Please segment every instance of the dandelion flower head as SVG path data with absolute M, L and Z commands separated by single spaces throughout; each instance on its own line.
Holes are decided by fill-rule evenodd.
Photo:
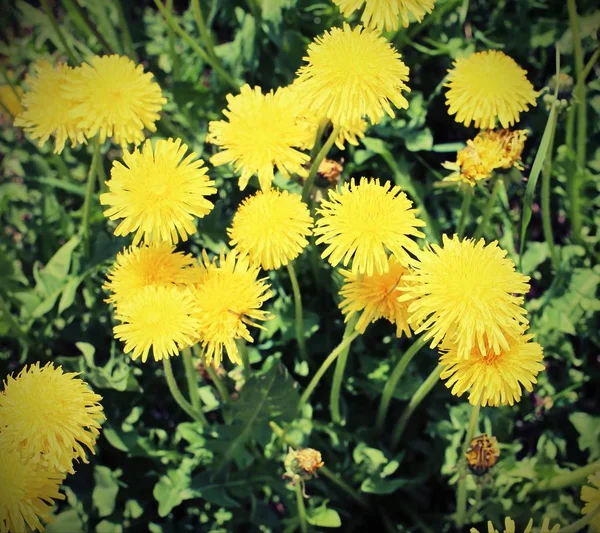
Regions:
M 481 132 L 472 140 L 467 140 L 467 146 L 458 152 L 456 162 L 447 162 L 443 164 L 444 167 L 455 172 L 443 180 L 465 183 L 473 187 L 479 182 L 490 178 L 495 169 L 508 169 L 514 166 L 522 170 L 521 157 L 527 135 L 527 130 L 518 130 L 514 131 L 506 130 L 492 131 L 486 130 Z
M 125 302 L 120 303 L 116 310 L 115 316 L 121 323 L 113 328 L 115 338 L 124 342 L 124 353 L 130 353 L 133 360 L 140 358 L 142 362 L 146 362 L 151 349 L 154 361 L 159 361 L 165 358 L 178 355 L 180 350 L 194 344 L 199 323 L 195 315 L 195 302 L 190 289 L 182 289 L 176 286 L 159 286 L 149 285 L 140 290 Z
M 409 69 L 402 61 L 400 55 L 379 32 L 359 26 L 353 29 L 347 23 L 341 28 L 333 28 L 310 44 L 305 59 L 306 64 L 298 70 L 295 84 L 302 95 L 308 108 L 318 117 L 325 117 L 340 127 L 351 127 L 366 116 L 374 124 L 380 122 L 384 115 L 395 116 L 392 106 L 402 109 L 408 108 L 408 102 L 401 92 L 410 90 L 406 84 L 409 76 Z
M 37 363 L 22 369 L 15 379 L 11 374 L 6 379 L 3 392 L 0 396 L 0 414 L 2 438 L 7 442 L 12 442 L 18 448 L 24 461 L 39 463 L 49 470 L 73 473 L 73 460 L 80 460 L 87 464 L 86 450 L 93 453 L 101 422 L 104 418 L 100 401 L 102 397 L 92 391 L 86 383 L 77 377 L 78 373 L 64 373 L 61 367 L 54 367 L 50 362 L 42 367 Z
M 51 514 L 54 501 L 64 499 L 63 495 L 58 492 L 64 477 L 61 473 L 43 468 L 37 463 L 32 461 L 22 460 L 20 453 L 14 447 L 5 447 L 3 442 L 0 446 L 0 533 L 7 533 L 29 531 L 44 531 L 44 527 L 41 521 L 47 522 L 51 520 Z
M 582 510 L 582 514 L 587 515 L 595 511 L 600 508 L 600 470 L 588 477 L 588 481 L 589 485 L 584 485 L 581 490 L 581 499 L 585 504 Z M 600 511 L 593 518 L 589 528 L 592 530 L 600 530 Z
M 308 243 L 307 238 L 312 232 L 313 221 L 308 208 L 299 195 L 273 189 L 266 191 L 261 191 L 243 201 L 236 213 L 231 226 L 228 230 L 228 234 L 231 239 L 230 243 L 241 255 L 248 255 L 251 261 L 259 265 L 266 270 L 278 269 L 299 256 Z
M 550 518 L 544 518 L 540 529 L 538 530 L 544 533 L 559 533 L 561 526 L 557 523 L 550 529 Z M 502 533 L 516 533 L 516 524 L 510 517 L 506 517 Z M 487 526 L 487 530 L 481 532 L 482 533 L 500 533 L 500 531 L 496 529 L 491 521 L 488 521 Z M 523 533 L 532 533 L 533 529 L 533 519 L 530 519 L 526 527 L 523 531 Z M 480 533 L 478 529 L 474 527 L 470 529 L 470 533 Z
M 388 251 L 401 262 L 406 262 L 409 256 L 407 252 L 417 252 L 418 246 L 412 238 L 425 236 L 418 228 L 425 226 L 424 222 L 417 218 L 417 210 L 412 208 L 412 203 L 397 185 L 393 187 L 388 181 L 381 185 L 378 179 L 369 180 L 363 177 L 357 185 L 354 178 L 336 191 L 330 191 L 328 199 L 322 201 L 318 213 L 322 216 L 316 221 L 315 235 L 319 236 L 317 244 L 325 243 L 327 246 L 322 255 L 333 267 L 341 263 L 346 267 L 352 260 L 352 272 L 356 274 L 386 273 L 389 268 Z
M 79 69 L 74 69 L 64 64 L 59 64 L 55 67 L 47 61 L 40 61 L 34 65 L 34 74 L 27 77 L 26 83 L 31 88 L 25 92 L 21 102 L 23 109 L 21 113 L 14 122 L 15 126 L 21 127 L 27 132 L 42 146 L 51 136 L 55 138 L 55 145 L 54 152 L 60 154 L 64 148 L 66 141 L 70 140 L 73 147 L 86 142 L 84 129 L 79 120 L 71 116 L 71 110 L 76 106 L 78 100 L 66 90 L 79 76 Z
M 263 327 L 257 323 L 272 318 L 271 314 L 261 310 L 263 303 L 273 295 L 265 279 L 258 279 L 259 267 L 252 265 L 247 257 L 241 257 L 234 251 L 220 256 L 211 262 L 206 254 L 203 255 L 203 278 L 195 289 L 195 312 L 199 322 L 198 335 L 208 364 L 213 363 L 217 367 L 221 362 L 224 349 L 232 363 L 240 364 L 241 360 L 236 343 L 237 339 L 244 339 L 249 342 L 254 342 L 247 326 Z
M 435 4 L 435 0 L 334 0 L 334 3 L 338 6 L 345 17 L 351 16 L 353 12 L 361 8 L 363 4 L 365 5 L 361 20 L 365 26 L 387 31 L 397 31 L 400 17 L 402 17 L 403 26 L 408 28 L 409 22 L 409 14 L 413 16 L 417 22 L 421 22 L 426 13 L 431 13 Z
M 344 283 L 340 291 L 341 300 L 340 307 L 347 323 L 356 314 L 360 315 L 356 324 L 355 329 L 361 333 L 364 333 L 368 325 L 383 317 L 396 326 L 396 331 L 398 338 L 404 333 L 407 337 L 411 337 L 411 330 L 408 323 L 408 302 L 398 300 L 399 293 L 399 287 L 405 284 L 404 278 L 409 272 L 407 268 L 400 263 L 392 256 L 388 261 L 387 271 L 381 274 L 375 272 L 371 275 L 357 274 L 347 270 L 340 271 L 344 277 Z
M 185 286 L 195 282 L 198 276 L 198 270 L 193 268 L 196 262 L 191 255 L 178 252 L 168 243 L 163 241 L 153 244 L 127 248 L 118 254 L 114 264 L 107 274 L 107 281 L 104 286 L 105 290 L 110 291 L 111 295 L 106 301 L 118 306 L 118 302 L 128 300 L 146 286 Z
M 450 115 L 456 115 L 455 120 L 468 126 L 473 122 L 476 128 L 493 129 L 497 120 L 505 129 L 520 121 L 520 113 L 528 110 L 529 105 L 535 106 L 538 94 L 526 77 L 526 72 L 510 57 L 499 51 L 483 51 L 456 60 L 448 75 L 446 99 Z
M 111 173 L 111 177 L 107 184 L 109 192 L 100 195 L 100 204 L 110 206 L 103 214 L 112 220 L 122 219 L 115 229 L 114 234 L 118 236 L 124 236 L 135 232 L 133 244 L 137 246 L 143 238 L 145 242 L 164 241 L 175 244 L 180 240 L 186 241 L 188 236 L 196 232 L 194 217 L 202 218 L 211 211 L 214 206 L 206 197 L 217 192 L 213 182 L 206 174 L 207 170 L 202 159 L 196 160 L 196 154 L 192 153 L 186 157 L 187 147 L 179 139 L 157 140 L 154 151 L 150 140 L 146 141 L 141 152 L 137 148 L 132 152 L 125 152 L 123 158 L 124 164 L 114 161 Z
M 262 190 L 269 190 L 274 177 L 274 166 L 289 179 L 290 174 L 307 175 L 303 165 L 309 161 L 309 156 L 300 151 L 310 142 L 311 128 L 299 118 L 303 112 L 303 106 L 285 87 L 263 95 L 260 87 L 252 88 L 248 85 L 243 85 L 239 95 L 227 95 L 228 107 L 223 112 L 227 120 L 213 121 L 209 123 L 209 130 L 207 141 L 218 146 L 221 150 L 211 157 L 211 163 L 217 166 L 233 163 L 235 172 L 240 173 L 239 184 L 240 189 L 244 190 L 252 176 L 257 175 Z
M 108 136 L 116 143 L 125 146 L 131 143 L 138 145 L 145 139 L 144 128 L 152 132 L 156 131 L 155 123 L 159 118 L 159 113 L 166 101 L 158 84 L 152 80 L 153 75 L 144 71 L 142 65 L 137 65 L 128 57 L 116 55 L 94 56 L 89 63 L 84 63 L 78 70 L 78 75 L 65 89 L 67 96 L 78 103 L 69 114 L 71 119 L 77 122 L 89 138 L 99 134 L 99 141 L 103 143 Z
M 535 383 L 537 374 L 544 369 L 542 347 L 537 343 L 531 341 L 533 335 L 521 335 L 508 339 L 508 349 L 502 349 L 498 355 L 491 350 L 482 352 L 476 344 L 467 359 L 458 353 L 456 345 L 450 343 L 441 345 L 444 352 L 439 362 L 444 368 L 441 378 L 447 380 L 446 385 L 454 395 L 459 396 L 469 391 L 469 402 L 474 405 L 488 406 L 511 405 L 520 401 L 523 387 L 530 393 Z
M 529 278 L 515 271 L 514 263 L 505 257 L 506 253 L 494 241 L 486 245 L 484 240 L 460 239 L 455 235 L 450 239 L 444 234 L 442 247 L 435 244 L 416 253 L 417 261 L 412 264 L 412 274 L 406 277 L 409 284 L 401 289 L 405 293 L 400 299 L 414 299 L 409 306 L 410 321 L 416 333 L 425 332 L 425 338 L 432 339 L 431 347 L 435 347 L 444 339 L 455 343 L 458 357 L 468 358 L 476 345 L 482 353 L 493 353 L 500 356 L 501 351 L 510 349 L 509 338 L 518 336 L 528 322 L 525 317 L 526 311 L 522 308 L 523 296 L 529 289 Z

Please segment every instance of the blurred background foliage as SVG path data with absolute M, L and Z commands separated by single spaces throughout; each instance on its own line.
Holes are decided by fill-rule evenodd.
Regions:
M 102 397 L 107 419 L 94 458 L 69 479 L 49 532 L 291 531 L 298 527 L 293 492 L 282 478 L 286 447 L 309 446 L 321 450 L 328 472 L 307 484 L 309 520 L 314 527 L 341 527 L 343 531 L 451 531 L 457 460 L 469 416 L 468 404 L 438 384 L 413 417 L 398 450 L 389 449 L 389 428 L 379 437 L 373 430 L 373 414 L 391 369 L 408 345 L 387 322 L 376 322 L 353 344 L 343 392 L 344 424 L 333 425 L 327 408 L 329 383 L 327 377 L 297 417 L 298 393 L 341 337 L 344 323 L 337 307 L 340 277 L 308 249 L 297 263 L 304 302 L 310 363 L 299 362 L 294 342 L 293 303 L 285 273 L 269 274 L 275 294 L 268 307 L 276 316 L 248 350 L 255 374 L 248 378 L 227 362 L 218 382 L 232 399 L 225 406 L 215 383 L 200 366 L 202 400 L 212 425 L 204 430 L 189 421 L 170 397 L 160 365 L 132 363 L 112 336 L 112 317 L 101 287 L 108 266 L 127 240 L 114 237 L 97 201 L 92 208 L 92 255 L 82 255 L 78 232 L 90 153 L 84 148 L 53 155 L 49 144 L 41 148 L 27 141 L 4 110 L 2 114 L 0 204 L 0 373 L 2 377 L 31 361 L 54 361 L 82 375 Z M 537 191 L 522 260 L 522 271 L 533 278 L 527 301 L 533 332 L 544 348 L 547 372 L 540 374 L 538 386 L 516 406 L 482 410 L 483 426 L 500 440 L 501 455 L 498 465 L 485 478 L 468 478 L 475 500 L 468 522 L 494 521 L 499 526 L 508 513 L 520 524 L 545 515 L 565 524 L 579 516 L 579 486 L 543 491 L 544 483 L 560 471 L 600 460 L 598 289 L 599 282 L 600 82 L 596 66 L 587 80 L 587 159 L 582 167 L 565 141 L 567 110 L 559 115 L 551 172 L 552 225 L 558 252 L 555 262 L 543 237 Z M 434 223 L 427 229 L 429 241 L 455 230 L 461 199 L 455 188 L 438 186 L 446 172 L 440 166 L 477 133 L 456 123 L 447 115 L 442 85 L 454 58 L 479 50 L 501 49 L 525 68 L 535 88 L 542 91 L 555 71 L 555 46 L 559 46 L 563 73 L 574 75 L 573 41 L 566 4 L 563 0 L 438 0 L 435 10 L 423 22 L 389 35 L 410 68 L 410 109 L 369 129 L 359 146 L 331 152 L 344 165 L 343 178 L 369 176 L 397 182 L 412 196 L 423 198 Z M 207 161 L 214 149 L 204 143 L 208 121 L 220 118 L 230 88 L 219 80 L 190 44 L 171 32 L 152 2 L 123 2 L 132 42 L 123 27 L 119 3 L 111 0 L 73 0 L 51 3 L 69 45 L 80 58 L 111 52 L 132 55 L 154 74 L 168 100 L 156 136 L 177 136 Z M 203 0 L 202 7 L 216 43 L 215 52 L 232 76 L 268 90 L 291 82 L 311 39 L 343 20 L 332 2 L 312 0 Z M 33 61 L 42 57 L 65 59 L 63 47 L 40 5 L 9 1 L 0 9 L 2 73 L 19 86 Z M 484 237 L 497 240 L 518 263 L 519 235 L 526 180 L 549 113 L 541 98 L 537 106 L 524 116 L 519 126 L 530 130 L 522 172 L 512 170 Z M 199 232 L 182 248 L 199 256 L 201 248 L 218 253 L 226 243 L 226 229 L 240 200 L 252 190 L 241 193 L 230 167 L 209 168 L 219 190 L 216 209 L 199 223 Z M 424 348 L 396 389 L 390 419 L 396 416 L 436 364 L 436 353 Z M 579 26 L 586 60 L 598 47 L 599 10 L 594 0 L 578 0 Z M 580 179 L 582 231 L 577 237 L 571 231 L 567 185 L 576 173 Z M 200 43 L 192 9 L 186 1 L 167 2 L 179 24 Z M 467 236 L 473 232 L 490 193 L 484 186 L 476 191 Z M 104 173 L 122 152 L 107 142 L 103 148 Z M 300 193 L 301 183 L 277 177 L 275 185 Z M 274 436 L 269 421 L 285 428 L 285 439 Z

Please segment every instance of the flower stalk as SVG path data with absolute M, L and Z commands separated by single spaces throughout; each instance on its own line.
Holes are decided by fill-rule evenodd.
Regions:
M 306 510 L 304 501 L 304 497 L 302 493 L 302 484 L 299 482 L 295 482 L 294 485 L 299 523 L 301 532 L 306 533 L 308 532 L 308 525 L 306 515 Z
M 194 409 L 191 404 L 186 401 L 175 379 L 169 357 L 163 357 L 163 366 L 168 387 L 175 401 L 186 414 L 195 421 L 202 423 L 205 421 L 204 416 L 195 410 Z
M 76 65 L 78 61 L 73 52 L 71 48 L 68 44 L 59 24 L 49 3 L 49 0 L 41 0 L 42 7 L 45 13 L 49 20 L 51 25 L 59 40 L 69 61 L 72 65 Z
M 493 178 L 492 191 L 484 209 L 482 218 L 475 232 L 474 237 L 475 240 L 479 240 L 483 235 L 491 218 L 491 215 L 497 201 L 498 196 L 503 185 L 502 180 L 497 176 Z
M 333 423 L 341 424 L 342 420 L 340 408 L 340 403 L 341 389 L 346 366 L 350 349 L 350 345 L 347 345 L 338 358 L 336 364 L 332 386 L 330 393 L 330 409 Z M 344 334 L 344 338 L 351 334 L 355 327 L 358 320 L 358 316 L 353 316 L 346 324 Z
M 468 216 L 472 200 L 474 194 L 472 189 L 469 185 L 468 188 L 463 186 L 463 197 L 461 207 L 460 216 L 457 228 L 457 233 L 460 239 L 464 236 L 465 229 L 467 224 Z
M 600 469 L 600 460 L 598 460 L 589 464 L 571 471 L 559 474 L 547 480 L 542 481 L 539 485 L 534 488 L 535 492 L 559 490 L 568 487 L 584 484 L 587 478 Z
M 97 136 L 92 142 L 92 158 L 88 173 L 86 189 L 82 211 L 82 227 L 84 251 L 86 256 L 89 256 L 90 252 L 90 229 L 91 207 L 97 176 L 97 169 L 100 162 L 100 143 Z
M 294 266 L 292 261 L 287 264 L 287 268 L 292 288 L 295 307 L 295 327 L 300 356 L 303 361 L 308 361 L 308 355 L 307 351 L 304 327 L 302 301 L 300 288 Z
M 329 152 L 339 134 L 341 128 L 338 126 L 333 126 L 331 133 L 324 144 L 318 152 L 311 165 L 308 176 L 305 181 L 302 193 L 302 200 L 308 204 L 309 199 L 320 164 Z

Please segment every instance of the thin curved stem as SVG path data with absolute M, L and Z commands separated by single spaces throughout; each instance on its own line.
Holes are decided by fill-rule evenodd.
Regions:
M 300 527 L 301 533 L 308 533 L 308 526 L 306 514 L 306 510 L 304 501 L 304 497 L 302 493 L 302 480 L 295 480 L 294 483 L 298 516 Z
M 330 470 L 324 465 L 319 469 L 319 473 L 327 478 L 345 492 L 355 501 L 362 506 L 366 508 L 370 508 L 369 504 L 364 497 L 363 497 L 355 490 L 346 483 L 342 478 L 337 476 Z
M 560 533 L 576 533 L 582 530 L 588 525 L 592 523 L 600 511 L 600 504 L 597 504 L 594 510 L 588 513 L 584 516 L 575 522 L 565 527 L 560 529 Z
M 302 200 L 307 203 L 320 165 L 323 160 L 329 152 L 339 134 L 341 128 L 338 126 L 334 126 L 330 135 L 316 156 L 311 165 L 308 176 L 304 184 L 302 195 Z
M 496 176 L 493 181 L 493 187 L 483 213 L 482 219 L 479 224 L 474 235 L 474 239 L 477 240 L 481 238 L 491 218 L 491 215 L 495 206 L 499 193 L 503 185 L 502 180 Z
M 201 37 L 204 43 L 208 53 L 210 55 L 217 61 L 219 61 L 214 49 L 214 42 L 206 24 L 199 0 L 192 0 L 192 8 L 195 20 Z
M 203 415 L 199 415 L 185 399 L 179 388 L 175 379 L 169 357 L 165 357 L 163 360 L 163 364 L 166 380 L 171 394 L 176 402 L 186 414 L 196 421 L 202 422 Z
M 295 322 L 296 336 L 299 348 L 299 352 L 302 360 L 307 362 L 308 358 L 305 335 L 303 317 L 303 313 L 301 293 L 295 269 L 292 262 L 287 264 L 287 268 L 289 275 L 294 298 L 295 310 Z
M 464 192 L 459 221 L 457 228 L 457 233 L 459 238 L 463 237 L 467 222 L 469 213 L 470 207 L 474 193 L 469 185 L 469 188 L 464 188 Z
M 459 458 L 459 462 L 461 475 L 458 482 L 457 499 L 456 526 L 460 531 L 464 525 L 466 515 L 467 493 L 467 474 L 465 470 L 465 456 L 476 431 L 478 425 L 479 415 L 481 407 L 479 402 L 473 406 L 468 427 Z
M 382 432 L 391 401 L 399 381 L 404 373 L 410 362 L 419 351 L 427 342 L 423 336 L 418 339 L 409 347 L 398 361 L 391 374 L 383 390 L 381 399 L 377 415 L 375 428 L 378 435 Z
M 78 64 L 78 61 L 73 52 L 68 44 L 59 24 L 50 5 L 48 0 L 41 0 L 42 7 L 51 24 L 51 25 L 63 47 L 66 54 L 68 58 L 72 65 Z
M 559 260 L 555 246 L 552 227 L 551 198 L 551 188 L 552 166 L 554 144 L 556 129 L 554 128 L 551 133 L 550 142 L 548 150 L 542 171 L 541 198 L 541 211 L 543 231 L 546 243 L 547 243 L 554 269 L 558 271 L 559 265 Z
M 354 331 L 347 337 L 343 338 L 339 345 L 333 350 L 323 362 L 321 366 L 314 375 L 312 379 L 300 398 L 298 406 L 298 410 L 300 413 L 303 407 L 309 399 L 312 393 L 327 370 L 337 358 L 360 334 L 358 331 Z
M 243 374 L 246 380 L 251 376 L 252 370 L 250 364 L 246 342 L 242 339 L 236 342 L 238 349 L 242 362 L 243 370 Z
M 223 382 L 215 369 L 211 363 L 205 363 L 205 367 L 207 372 L 221 399 L 223 407 L 223 417 L 226 423 L 231 423 L 230 403 L 231 405 L 230 395 L 226 386 Z
M 184 366 L 191 406 L 196 412 L 201 413 L 205 424 L 207 422 L 202 411 L 202 407 L 198 390 L 198 378 L 195 366 L 193 360 L 192 352 L 190 348 L 186 348 L 182 352 Z
M 89 257 L 90 249 L 90 229 L 91 207 L 97 176 L 97 169 L 100 158 L 100 143 L 98 137 L 95 137 L 92 142 L 93 153 L 88 173 L 86 191 L 84 199 L 84 203 L 82 209 L 82 225 L 83 243 L 85 255 Z
M 436 367 L 415 393 L 400 417 L 393 432 L 391 444 L 392 448 L 396 448 L 402 436 L 406 426 L 413 413 L 439 380 L 441 374 L 443 370 L 442 365 L 437 365 Z
M 123 47 L 129 57 L 137 63 L 139 59 L 135 50 L 128 23 L 122 2 L 122 0 L 115 0 L 115 4 L 117 8 L 119 21 L 119 25 L 121 30 L 123 41 Z
M 90 37 L 92 37 L 97 40 L 107 54 L 113 54 L 116 52 L 92 22 L 87 14 L 75 0 L 61 0 L 71 19 L 75 24 L 79 20 L 80 22 L 79 27 Z
M 333 423 L 341 424 L 342 420 L 340 409 L 340 404 L 341 388 L 349 354 L 350 344 L 341 353 L 336 362 L 333 381 L 330 393 L 330 409 Z M 358 315 L 354 315 L 346 324 L 343 338 L 346 338 L 355 328 L 358 319 Z
M 576 485 L 580 485 L 584 483 L 588 476 L 593 474 L 600 469 L 600 460 L 597 461 L 571 471 L 557 475 L 542 483 L 533 490 L 537 492 L 557 490 Z
M 174 31 L 171 25 L 167 24 L 167 38 L 168 42 L 169 54 L 171 58 L 172 67 L 172 71 L 173 77 L 176 81 L 180 79 L 180 59 L 176 49 Z M 174 0 L 166 0 L 166 10 L 171 18 L 173 14 L 173 8 Z

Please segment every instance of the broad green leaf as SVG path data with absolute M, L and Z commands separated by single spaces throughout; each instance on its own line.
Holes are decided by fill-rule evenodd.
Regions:
M 581 451 L 588 450 L 590 454 L 589 460 L 592 461 L 600 457 L 600 416 L 595 416 L 582 412 L 572 413 L 569 417 L 570 422 L 574 425 L 579 435 L 578 444 Z
M 112 522 L 108 520 L 103 520 L 97 524 L 95 531 L 97 533 L 122 533 L 123 529 L 122 525 L 119 523 Z
M 325 503 L 317 508 L 312 510 L 307 513 L 307 521 L 312 525 L 317 527 L 338 528 L 342 525 L 341 519 L 337 511 L 327 508 Z
M 194 497 L 194 493 L 190 488 L 190 474 L 195 465 L 195 461 L 185 457 L 177 469 L 172 469 L 168 470 L 167 474 L 161 477 L 154 487 L 153 491 L 153 495 L 158 504 L 158 510 L 159 516 L 164 517 L 168 515 L 171 511 L 185 500 Z
M 54 516 L 52 521 L 48 523 L 45 529 L 45 533 L 56 533 L 75 532 L 84 531 L 85 529 L 80 517 L 76 509 L 71 508 Z
M 100 465 L 96 465 L 94 469 L 94 477 L 95 485 L 92 494 L 92 498 L 93 504 L 97 511 L 99 517 L 107 517 L 114 511 L 117 497 L 119 490 L 119 486 L 118 479 L 121 474 L 121 470 L 113 471 L 108 467 Z

